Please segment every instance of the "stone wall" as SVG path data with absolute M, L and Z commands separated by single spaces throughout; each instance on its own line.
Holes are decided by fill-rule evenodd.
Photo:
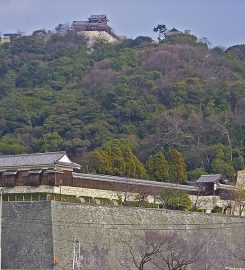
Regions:
M 112 206 L 98 206 L 51 201 L 53 202 L 18 203 L 4 202 L 3 209 L 2 243 L 3 259 L 3 268 L 50 269 L 54 258 L 59 262 L 56 269 L 72 269 L 74 254 L 80 258 L 80 269 L 93 270 L 135 270 L 127 244 L 130 240 L 137 250 L 140 237 L 144 237 L 145 233 L 151 231 L 163 235 L 171 233 L 177 234 L 187 241 L 190 245 L 194 242 L 199 242 L 203 244 L 200 260 L 190 268 L 200 270 L 213 269 L 221 270 L 228 266 L 237 267 L 245 267 L 244 263 L 234 256 L 242 253 L 241 247 L 245 247 L 245 239 L 244 228 L 245 218 L 213 214 L 172 211 L 161 209 L 147 209 Z M 144 270 L 156 270 L 153 266 L 149 264 Z
M 21 202 L 23 203 L 11 202 L 4 202 L 2 212 L 2 268 L 5 269 L 53 269 L 53 238 L 50 202 L 29 203 Z
M 237 217 L 211 214 L 207 214 L 187 212 L 171 211 L 160 209 L 146 209 L 108 206 L 97 206 L 52 202 L 53 235 L 54 243 L 54 256 L 60 259 L 60 269 L 70 269 L 72 265 L 73 253 L 73 242 L 75 238 L 81 245 L 80 257 L 81 269 L 92 270 L 123 270 L 136 269 L 133 265 L 131 256 L 128 248 L 125 244 L 132 238 L 135 246 L 141 235 L 143 237 L 145 232 L 149 231 L 155 231 L 161 234 L 166 234 L 170 232 L 178 233 L 191 244 L 194 240 L 205 244 L 200 261 L 193 265 L 192 269 L 223 269 L 227 266 L 245 267 L 233 254 L 237 252 L 242 253 L 236 249 L 245 246 L 244 224 L 245 219 Z M 156 270 L 150 265 L 144 269 Z
M 118 40 L 111 35 L 105 31 L 85 31 L 81 32 L 78 32 L 78 34 L 85 36 L 88 40 L 88 45 L 91 45 L 98 41 L 105 41 L 109 43 L 118 43 Z

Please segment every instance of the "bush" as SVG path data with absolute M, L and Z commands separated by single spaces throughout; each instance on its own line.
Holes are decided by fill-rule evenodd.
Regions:
M 222 207 L 216 206 L 211 210 L 211 213 L 222 213 Z
M 188 193 L 185 191 L 170 189 L 165 189 L 161 192 L 160 196 L 160 200 L 167 209 L 178 210 L 184 211 L 187 210 L 191 209 L 192 203 Z

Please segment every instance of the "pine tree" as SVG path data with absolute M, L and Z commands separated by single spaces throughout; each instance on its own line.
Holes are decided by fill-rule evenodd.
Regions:
M 146 174 L 145 169 L 143 165 L 134 154 L 131 149 L 129 145 L 125 144 L 121 144 L 115 143 L 117 144 L 110 144 L 100 149 L 95 151 L 95 153 L 97 160 L 98 167 L 96 169 L 97 172 L 105 174 L 123 176 L 138 178 L 145 178 Z
M 153 155 L 150 155 L 146 163 L 146 171 L 150 179 L 158 181 L 167 181 L 169 178 L 169 172 L 168 163 L 164 156 L 161 152 L 160 152 Z
M 231 180 L 233 180 L 235 173 L 234 169 L 230 163 L 226 161 L 225 154 L 222 148 L 223 147 L 219 147 L 216 152 L 216 155 L 212 163 L 212 169 L 214 173 L 219 173 Z
M 186 182 L 187 178 L 187 174 L 185 161 L 184 157 L 182 153 L 176 149 L 171 149 L 168 153 L 169 171 L 171 182 L 182 183 Z

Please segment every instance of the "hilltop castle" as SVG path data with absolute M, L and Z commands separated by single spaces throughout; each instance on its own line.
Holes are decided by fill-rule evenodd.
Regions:
M 72 25 L 71 26 L 71 30 L 77 33 L 77 34 L 85 36 L 91 43 L 98 39 L 107 41 L 108 42 L 116 43 L 120 41 L 122 37 L 120 37 L 113 32 L 112 28 L 108 25 L 108 21 L 109 21 L 106 15 L 91 15 L 88 19 L 88 21 L 73 21 Z

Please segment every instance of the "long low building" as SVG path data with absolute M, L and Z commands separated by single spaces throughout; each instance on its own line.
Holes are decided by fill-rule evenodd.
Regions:
M 50 152 L 48 153 L 20 154 L 16 155 L 6 155 L 0 156 L 0 186 L 4 187 L 6 193 L 12 194 L 15 193 L 54 193 L 69 195 L 93 197 L 100 197 L 108 199 L 116 199 L 118 193 L 127 192 L 135 195 L 140 194 L 153 197 L 159 194 L 163 188 L 168 188 L 187 191 L 191 194 L 197 193 L 200 189 L 195 186 L 161 182 L 125 177 L 79 173 L 80 165 L 71 161 L 65 152 Z
M 183 190 L 188 192 L 193 200 L 198 196 L 206 196 L 210 202 L 207 208 L 211 211 L 220 199 L 224 200 L 228 200 L 235 190 L 234 186 L 228 185 L 221 175 L 208 175 L 202 176 L 194 183 L 182 184 L 162 182 L 107 175 L 80 173 L 80 165 L 71 161 L 65 151 L 53 152 L 28 154 L 6 155 L 0 156 L 0 186 L 2 187 L 4 195 L 4 200 L 17 201 L 24 201 L 45 199 L 58 200 L 64 199 L 83 202 L 91 202 L 99 204 L 116 204 L 124 202 L 140 200 L 142 198 L 149 203 L 159 204 L 158 198 L 163 189 L 168 189 Z M 63 198 L 67 196 L 70 198 Z
M 153 195 L 157 195 L 161 189 L 168 188 L 173 189 L 184 190 L 193 193 L 197 192 L 199 190 L 198 187 L 172 183 L 152 181 L 141 179 L 137 179 L 126 177 L 122 177 L 107 175 L 101 175 L 91 174 L 77 173 L 73 172 L 73 180 L 74 186 L 78 187 L 97 188 L 105 190 L 124 191 L 128 191 L 140 193 L 144 193 Z

